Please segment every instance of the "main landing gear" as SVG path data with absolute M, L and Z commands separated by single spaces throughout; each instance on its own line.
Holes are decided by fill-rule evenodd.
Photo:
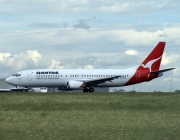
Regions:
M 83 90 L 83 92 L 94 92 L 94 88 L 90 87 L 89 89 L 85 87 Z

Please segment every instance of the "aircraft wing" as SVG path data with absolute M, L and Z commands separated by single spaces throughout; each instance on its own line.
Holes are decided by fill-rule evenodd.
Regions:
M 108 81 L 114 80 L 115 79 L 119 79 L 117 78 L 122 76 L 113 76 L 115 77 L 110 77 L 106 78 L 96 79 L 85 81 L 84 82 L 85 85 L 96 85 L 107 82 Z
M 168 68 L 170 69 L 159 70 L 150 72 L 150 74 L 157 74 L 161 73 L 175 69 L 176 68 Z

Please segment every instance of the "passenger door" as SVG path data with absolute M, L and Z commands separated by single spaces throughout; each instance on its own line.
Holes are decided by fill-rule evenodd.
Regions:
M 32 80 L 32 73 L 33 72 L 29 71 L 27 73 L 27 80 L 30 81 Z

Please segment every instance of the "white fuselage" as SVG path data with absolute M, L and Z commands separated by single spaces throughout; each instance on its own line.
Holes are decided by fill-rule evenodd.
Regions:
M 96 87 L 113 87 L 124 86 L 130 79 L 134 74 L 136 72 L 136 68 L 131 68 L 127 69 L 90 69 L 92 70 L 86 69 L 42 69 L 30 70 L 18 72 L 19 76 L 12 76 L 6 79 L 6 82 L 13 84 L 11 85 L 26 87 L 67 87 L 67 82 L 70 81 L 79 81 L 83 82 L 84 81 L 88 81 L 98 79 L 102 79 L 115 76 L 121 76 L 116 79 L 108 81 L 105 82 L 97 85 Z

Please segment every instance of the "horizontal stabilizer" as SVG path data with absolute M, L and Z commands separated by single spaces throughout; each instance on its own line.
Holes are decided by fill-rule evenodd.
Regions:
M 176 68 L 168 68 L 170 69 L 166 69 L 154 71 L 150 72 L 150 74 L 157 74 L 161 73 L 175 69 Z

